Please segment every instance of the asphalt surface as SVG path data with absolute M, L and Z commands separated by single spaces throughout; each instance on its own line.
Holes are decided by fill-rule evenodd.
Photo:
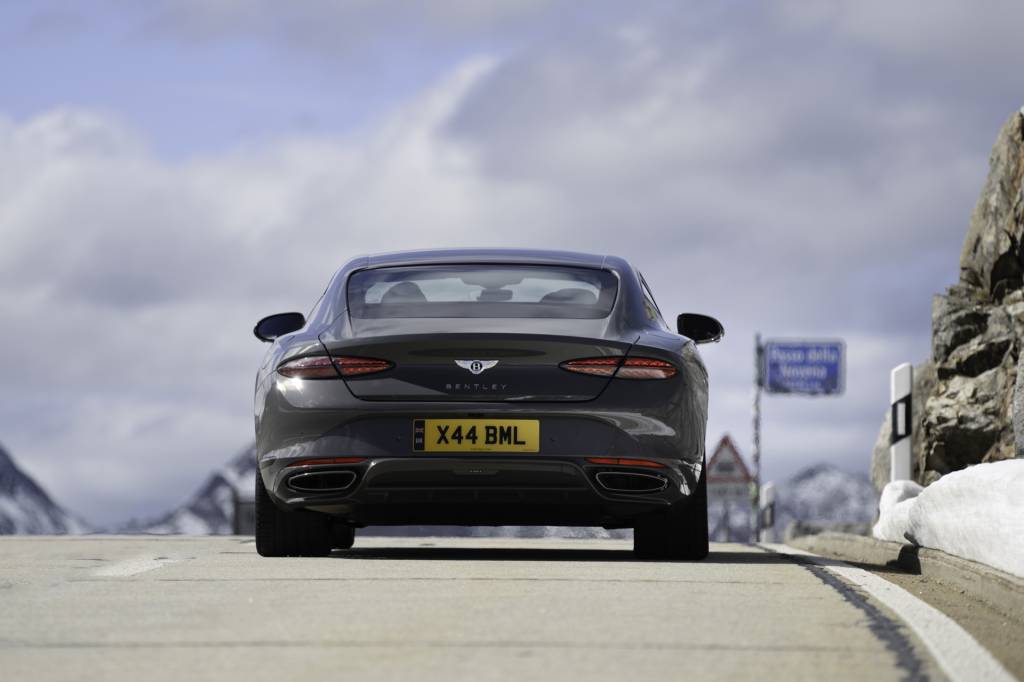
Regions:
M 239 538 L 0 538 L 0 677 L 11 680 L 261 680 L 322 679 L 507 680 L 786 679 L 944 679 L 923 643 L 890 610 L 817 566 L 752 546 L 715 544 L 708 560 L 694 564 L 634 561 L 628 542 L 603 540 L 396 538 L 357 539 L 356 548 L 321 559 L 264 559 L 257 556 L 252 541 Z

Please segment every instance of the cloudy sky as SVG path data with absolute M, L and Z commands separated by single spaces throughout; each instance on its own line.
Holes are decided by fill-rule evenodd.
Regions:
M 840 399 L 766 398 L 763 441 L 766 478 L 779 480 L 819 460 L 864 473 L 887 400 L 889 368 L 929 353 L 930 297 L 955 280 L 960 247 L 998 127 L 1024 102 L 1020 0 L 656 2 L 501 0 L 307 2 L 175 0 L 4 3 L 0 7 L 0 206 L 0 443 L 64 505 L 101 525 L 158 513 L 182 502 L 202 479 L 252 438 L 251 388 L 263 347 L 249 333 L 256 318 L 276 311 L 308 310 L 337 266 L 356 254 L 401 248 L 484 245 L 553 247 L 624 255 L 643 269 L 665 313 L 708 312 L 724 320 L 727 339 L 704 352 L 712 377 L 710 440 L 729 431 L 749 453 L 753 335 L 842 337 L 849 347 L 847 394 Z

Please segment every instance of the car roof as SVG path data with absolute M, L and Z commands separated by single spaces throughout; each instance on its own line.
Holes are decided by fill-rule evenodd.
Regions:
M 406 265 L 437 264 L 509 263 L 566 265 L 599 269 L 611 264 L 608 256 L 556 250 L 500 248 L 467 248 L 463 249 L 444 249 L 416 250 L 384 253 L 368 256 L 363 268 L 374 268 Z

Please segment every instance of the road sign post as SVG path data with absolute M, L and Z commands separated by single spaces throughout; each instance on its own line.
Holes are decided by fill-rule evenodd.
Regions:
M 780 394 L 820 396 L 841 395 L 845 389 L 845 343 L 840 340 L 779 339 L 765 341 L 763 345 L 758 333 L 755 337 L 755 390 L 753 410 L 753 434 L 754 488 L 752 499 L 755 522 L 755 537 L 760 538 L 762 526 L 761 507 L 761 392 Z
M 763 351 L 760 334 L 755 335 L 755 386 L 753 406 L 753 445 L 752 452 L 754 472 L 754 481 L 752 495 L 752 504 L 755 511 L 754 517 L 754 528 L 755 538 L 759 538 L 761 526 L 759 510 L 760 506 L 760 484 L 761 468 L 760 464 L 761 432 L 761 396 L 763 384 Z

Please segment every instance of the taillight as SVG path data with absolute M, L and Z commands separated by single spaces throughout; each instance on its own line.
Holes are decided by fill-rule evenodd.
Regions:
M 607 357 L 603 358 L 592 358 L 567 361 L 560 364 L 561 368 L 569 371 L 596 376 L 603 376 L 608 377 L 613 376 L 621 361 L 621 357 Z
M 390 369 L 394 363 L 384 360 L 354 357 L 333 357 L 335 366 L 342 376 L 352 376 L 368 374 L 384 371 Z
M 393 364 L 389 361 L 365 358 L 349 357 L 342 357 L 312 356 L 289 361 L 279 366 L 277 370 L 281 375 L 291 378 L 314 379 L 336 379 L 342 377 L 362 375 L 383 371 L 391 368 Z
M 560 368 L 570 371 L 595 376 L 612 377 L 624 379 L 666 379 L 675 375 L 678 371 L 674 365 L 665 361 L 648 358 L 628 358 L 624 360 L 620 357 L 606 357 L 602 358 L 590 358 L 567 361 L 560 364 Z
M 616 374 L 616 378 L 629 379 L 666 379 L 675 375 L 678 371 L 675 366 L 668 362 L 660 360 L 647 358 L 627 358 Z
M 288 361 L 277 368 L 278 373 L 288 378 L 317 379 L 334 379 L 339 378 L 339 374 L 330 358 L 325 356 L 314 356 Z

